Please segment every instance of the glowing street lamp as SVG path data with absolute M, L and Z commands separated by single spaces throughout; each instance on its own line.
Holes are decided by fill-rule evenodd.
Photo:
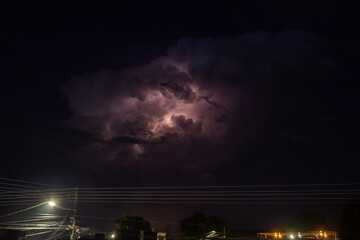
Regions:
M 51 207 L 55 208 L 59 208 L 63 210 L 70 211 L 75 211 L 75 209 L 65 208 L 58 205 L 55 205 L 57 204 L 53 201 L 49 201 L 48 203 Z
M 48 203 L 51 207 L 55 207 L 56 206 L 55 202 L 51 201 L 48 202 Z
M 113 239 L 115 238 L 115 234 L 111 234 L 110 238 Z

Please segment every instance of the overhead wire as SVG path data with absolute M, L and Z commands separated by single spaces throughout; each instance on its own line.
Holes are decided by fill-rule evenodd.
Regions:
M 16 200 L 12 200 L 0 201 L 0 204 L 17 203 L 22 203 L 35 202 L 39 202 L 40 200 L 48 202 L 49 199 L 41 198 L 37 198 L 39 199 L 32 199 Z M 60 201 L 67 200 L 69 199 L 65 199 L 59 198 L 58 200 Z
M 360 188 L 357 189 L 319 189 L 297 190 L 260 190 L 262 191 L 254 190 L 238 190 L 228 191 L 220 190 L 222 191 L 216 190 L 211 190 L 199 191 L 195 190 L 179 191 L 140 191 L 126 191 L 118 190 L 116 191 L 112 190 L 110 191 L 106 190 L 88 191 L 84 191 L 81 189 L 79 189 L 79 194 L 85 195 L 106 194 L 126 194 L 136 195 L 159 194 L 167 194 L 172 195 L 177 194 L 181 195 L 192 194 L 222 194 L 228 195 L 235 194 L 263 194 L 274 193 L 278 194 L 289 193 L 305 193 L 309 194 L 325 192 L 323 193 L 329 193 L 333 192 L 338 193 L 344 193 L 348 192 L 353 193 L 353 192 L 358 193 L 360 192 Z
M 336 186 L 351 187 L 360 185 L 360 183 L 333 183 L 331 184 L 309 184 L 267 185 L 247 185 L 225 186 L 200 186 L 134 187 L 108 187 L 86 188 L 79 188 L 79 192 L 78 197 L 80 202 L 124 202 L 135 203 L 139 202 L 144 203 L 212 203 L 217 204 L 222 203 L 226 204 L 235 202 L 252 201 L 251 204 L 256 204 L 282 201 L 291 200 L 291 203 L 296 203 L 292 200 L 300 201 L 309 200 L 345 200 L 350 198 L 345 195 L 355 195 L 360 193 L 360 189 L 355 188 L 347 189 L 317 189 L 320 188 L 327 188 Z M 55 189 L 43 188 L 46 186 L 63 187 L 58 185 L 52 185 L 20 180 L 5 178 L 0 178 L 2 180 L 24 183 L 32 185 L 17 184 L 0 182 L 0 184 L 27 188 L 12 188 L 8 189 L 3 187 L 0 198 L 0 206 L 19 204 L 27 204 L 42 199 L 56 198 L 57 201 L 73 200 L 74 194 L 74 188 L 59 188 Z M 244 190 L 241 188 L 270 188 L 272 189 L 252 190 Z M 288 187 L 294 187 L 302 189 L 283 189 Z M 232 190 L 218 190 L 222 188 Z M 330 197 L 332 195 L 341 197 Z M 272 198 L 267 196 L 276 196 Z M 37 186 L 33 185 L 41 185 L 41 187 Z M 29 189 L 30 187 L 37 189 Z M 330 202 L 335 204 L 335 201 Z M 247 196 L 254 196 L 252 198 Z
M 48 240 L 52 239 L 53 237 L 64 223 L 66 220 L 68 216 L 68 213 L 64 218 L 60 225 L 59 225 L 57 229 L 55 229 L 53 233 L 48 237 Z
M 355 195 L 360 193 L 360 183 L 343 183 L 339 184 L 303 184 L 281 185 L 250 185 L 228 186 L 195 186 L 139 187 L 109 187 L 79 188 L 78 201 L 82 203 L 96 204 L 101 203 L 112 203 L 117 204 L 121 203 L 136 204 L 204 204 L 227 205 L 248 205 L 299 204 L 339 204 L 346 203 L 350 199 L 350 195 Z M 63 202 L 74 200 L 74 188 L 64 188 L 61 186 L 44 184 L 19 180 L 0 178 L 0 180 L 12 181 L 17 183 L 0 182 L 0 206 L 17 205 L 22 205 L 36 202 L 40 199 L 56 198 L 56 201 Z M 59 236 L 68 229 L 58 234 L 59 229 L 64 229 L 63 225 L 68 217 L 69 212 L 64 218 L 62 222 L 53 221 L 49 221 L 63 216 L 47 216 L 0 223 L 2 226 L 17 227 L 22 227 L 28 229 L 54 229 L 48 238 L 49 240 Z M 88 218 L 114 220 L 110 218 L 78 215 L 79 218 Z M 27 210 L 24 209 L 10 214 L 15 214 Z M 2 215 L 0 218 L 9 216 L 11 215 Z M 344 188 L 338 189 L 339 185 Z M 32 209 L 34 206 L 27 209 Z
M 360 183 L 333 183 L 331 184 L 288 184 L 266 185 L 245 185 L 223 186 L 169 186 L 147 187 L 108 187 L 86 188 L 79 188 L 82 189 L 88 189 L 86 190 L 93 189 L 192 189 L 217 188 L 255 188 L 276 187 L 306 187 L 313 186 L 311 187 L 320 186 L 349 186 L 360 185 Z
M 44 186 L 49 187 L 58 187 L 65 188 L 65 187 L 58 185 L 47 184 L 35 182 L 29 181 L 19 180 L 15 179 L 7 178 L 0 177 L 0 180 L 4 180 L 9 181 L 18 182 L 31 184 Z
M 14 201 L 31 200 L 37 200 L 44 199 L 49 200 L 50 198 L 54 199 L 55 198 L 59 200 L 61 199 L 63 200 L 67 200 L 72 199 L 74 198 L 71 198 L 64 196 L 45 195 L 44 195 L 42 196 L 22 196 L 12 197 L 0 198 L 0 202 Z
M 19 187 L 31 188 L 40 189 L 44 189 L 44 187 L 34 186 L 30 186 L 21 184 L 7 183 L 0 182 L 0 185 L 5 185 Z
M 352 199 L 350 198 L 201 198 L 197 197 L 187 198 L 173 198 L 169 197 L 159 198 L 155 197 L 151 198 L 127 198 L 129 197 L 119 198 L 80 198 L 80 197 L 77 199 L 82 200 L 185 200 L 214 200 L 214 201 L 221 200 L 231 200 L 235 201 L 246 200 L 260 200 L 264 201 L 271 200 L 339 200 Z
M 61 236 L 67 231 L 70 231 L 66 229 L 64 230 L 60 233 L 57 235 L 52 237 L 50 240 L 53 239 L 57 238 Z
M 300 192 L 298 193 L 305 192 L 343 192 L 356 191 L 360 191 L 360 187 L 359 189 L 317 189 L 297 190 L 229 190 L 196 190 L 184 190 L 180 191 L 176 190 L 172 190 L 164 191 L 166 190 L 156 191 L 151 191 L 147 190 L 143 191 L 137 191 L 119 190 L 115 191 L 103 190 L 92 190 L 94 191 L 82 190 L 80 187 L 79 192 L 80 193 L 99 193 L 97 192 L 104 193 L 210 193 L 261 193 L 266 192 L 264 193 L 271 192 L 277 193 L 290 192 Z
M 12 215 L 27 211 L 43 205 L 47 203 L 48 202 L 44 202 L 39 204 L 38 204 L 24 209 L 16 211 L 16 212 L 9 213 L 1 216 L 0 217 L 1 218 L 7 217 Z
M 45 222 L 29 223 L 19 223 L 5 224 L 8 226 L 15 226 L 32 227 L 44 227 L 57 226 L 59 221 L 47 221 L 49 222 Z
M 56 192 L 60 191 L 61 192 L 66 191 L 64 192 L 74 191 L 75 188 L 52 188 L 36 189 L 30 189 L 10 188 L 11 189 L 7 190 L 8 191 L 2 190 L 2 192 L 46 192 L 51 191 Z M 0 187 L 1 189 L 1 185 Z
M 46 231 L 37 233 L 27 234 L 25 236 L 26 238 L 35 236 L 44 234 L 52 232 L 52 230 L 48 231 Z
M 273 201 L 262 201 L 254 202 L 256 201 L 246 202 L 226 202 L 214 201 L 210 202 L 206 201 L 113 201 L 111 200 L 107 201 L 85 200 L 78 200 L 78 202 L 89 203 L 119 203 L 140 204 L 216 204 L 220 205 L 223 204 L 227 205 L 232 204 L 236 205 L 245 204 L 264 204 L 262 205 L 271 204 L 340 204 L 347 203 L 347 201 L 334 201 L 326 202 L 322 201 L 312 202 L 309 201 L 305 202 L 299 202 L 283 201 L 279 202 Z M 360 203 L 360 202 L 351 202 L 354 203 Z
M 181 197 L 193 196 L 195 197 L 199 196 L 203 197 L 210 196 L 222 196 L 226 197 L 235 196 L 301 196 L 328 195 L 352 195 L 355 193 L 353 192 L 349 193 L 276 193 L 254 194 L 217 194 L 211 194 L 213 193 L 205 194 L 195 194 L 197 193 L 191 194 L 80 194 L 79 198 L 104 197 L 108 198 L 119 197 L 137 197 L 141 196 L 146 197 L 151 196 L 172 197 L 176 196 Z
M 51 219 L 54 219 L 62 217 L 63 216 L 53 216 L 55 217 L 44 218 L 28 219 L 15 221 L 1 222 L 0 221 L 0 225 L 3 225 L 16 223 L 33 222 L 39 222 Z

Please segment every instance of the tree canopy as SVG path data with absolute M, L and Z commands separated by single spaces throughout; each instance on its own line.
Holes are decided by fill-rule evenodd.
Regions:
M 132 231 L 137 232 L 142 231 L 149 232 L 151 231 L 150 224 L 146 219 L 145 221 L 142 217 L 136 216 L 132 216 L 125 214 L 120 217 L 121 218 L 115 219 L 115 220 L 118 230 L 123 231 Z
M 192 216 L 184 218 L 184 219 L 180 221 L 180 227 L 183 236 L 200 236 L 207 233 L 211 231 L 214 231 L 223 232 L 224 227 L 228 226 L 227 225 L 226 221 L 217 216 L 211 216 L 207 217 L 201 212 L 195 212 Z
M 329 228 L 323 216 L 319 214 L 310 212 L 303 212 L 296 216 L 292 222 L 285 227 L 287 232 L 296 232 L 311 231 L 328 230 Z

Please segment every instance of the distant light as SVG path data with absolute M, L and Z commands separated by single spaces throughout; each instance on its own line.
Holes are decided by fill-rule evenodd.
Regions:
M 48 203 L 51 207 L 55 207 L 56 204 L 54 203 L 56 202 L 50 201 Z
M 279 238 L 282 238 L 282 236 L 280 232 L 278 235 Z
M 299 231 L 298 236 L 300 239 L 302 237 Z
M 327 237 L 326 231 L 324 234 L 324 237 Z
M 279 237 L 278 236 L 276 232 L 275 233 L 275 238 Z
M 294 239 L 295 238 L 294 235 L 290 235 L 290 239 Z
M 112 234 L 111 237 L 111 239 L 114 239 L 115 238 L 115 234 Z

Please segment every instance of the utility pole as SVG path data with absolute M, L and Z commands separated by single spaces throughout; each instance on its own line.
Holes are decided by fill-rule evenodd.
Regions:
M 77 199 L 78 191 L 78 187 L 76 187 L 75 190 L 75 195 L 74 210 L 73 220 L 72 229 L 72 235 L 71 240 L 75 240 L 75 225 L 76 221 L 77 205 Z

